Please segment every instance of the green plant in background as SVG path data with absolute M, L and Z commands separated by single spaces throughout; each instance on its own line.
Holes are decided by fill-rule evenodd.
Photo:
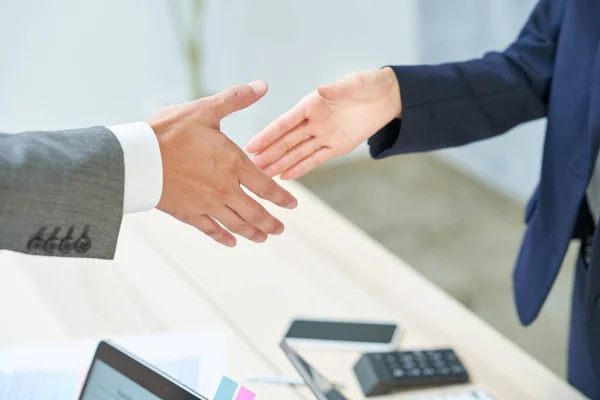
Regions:
M 187 57 L 192 91 L 192 95 L 196 98 L 202 97 L 201 66 L 201 45 L 203 22 L 203 0 L 192 0 L 190 22 L 188 25 L 187 46 Z
M 203 22 L 205 0 L 166 0 L 166 5 L 170 12 L 174 30 L 178 36 L 179 44 L 186 62 L 190 81 L 192 98 L 200 98 L 207 94 L 203 92 L 201 74 L 201 58 L 202 54 L 201 49 L 202 45 L 204 21 Z

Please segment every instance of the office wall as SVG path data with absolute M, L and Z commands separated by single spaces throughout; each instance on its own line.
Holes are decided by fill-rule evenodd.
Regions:
M 0 2 L 0 130 L 13 131 L 28 129 L 45 129 L 125 122 L 147 117 L 151 111 L 169 101 L 180 101 L 187 98 L 187 76 L 180 50 L 177 46 L 166 2 L 161 0 L 113 0 L 91 1 L 63 0 L 22 0 Z

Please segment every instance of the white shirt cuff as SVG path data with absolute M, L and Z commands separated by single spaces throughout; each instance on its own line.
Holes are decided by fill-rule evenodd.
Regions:
M 125 175 L 124 188 L 124 214 L 147 211 L 156 207 L 160 199 L 162 192 L 163 181 L 162 160 L 158 141 L 152 129 L 145 121 L 125 124 L 108 127 L 115 135 L 119 141 L 123 150 Z

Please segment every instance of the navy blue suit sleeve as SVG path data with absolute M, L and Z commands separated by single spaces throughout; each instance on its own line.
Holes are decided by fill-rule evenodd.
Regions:
M 540 0 L 515 42 L 503 52 L 488 53 L 482 58 L 464 62 L 435 65 L 407 66 L 392 66 L 399 83 L 402 101 L 402 120 L 395 119 L 369 139 L 371 154 L 375 159 L 397 154 L 427 151 L 458 146 L 498 135 L 521 123 L 544 117 L 546 113 L 550 86 L 553 74 L 556 48 L 567 0 Z

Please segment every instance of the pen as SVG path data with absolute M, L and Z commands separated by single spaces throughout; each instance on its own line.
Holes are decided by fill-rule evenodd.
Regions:
M 246 380 L 257 383 L 263 383 L 276 385 L 295 386 L 306 386 L 306 383 L 300 378 L 284 377 L 268 375 L 262 375 L 255 374 L 246 376 Z M 333 386 L 338 389 L 342 389 L 344 385 L 338 384 L 334 384 Z
M 248 381 L 253 382 L 271 384 L 277 385 L 296 386 L 306 386 L 305 382 L 300 378 L 294 378 L 288 377 L 290 378 L 276 376 L 264 375 L 248 375 L 246 378 Z

